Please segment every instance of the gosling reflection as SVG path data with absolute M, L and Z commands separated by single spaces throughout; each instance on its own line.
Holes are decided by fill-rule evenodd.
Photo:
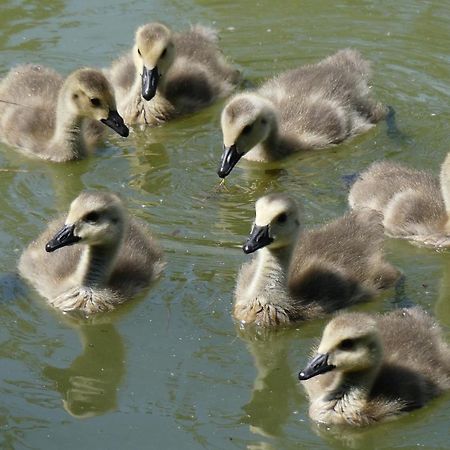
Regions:
M 441 256 L 442 274 L 439 287 L 439 291 L 438 298 L 434 306 L 434 313 L 437 319 L 444 329 L 450 326 L 450 253 L 448 249 L 443 252 Z
M 247 342 L 248 348 L 254 359 L 257 375 L 253 387 L 251 399 L 242 409 L 246 412 L 241 422 L 249 424 L 251 432 L 260 436 L 274 438 L 283 435 L 283 427 L 292 415 L 292 410 L 301 398 L 293 371 L 288 363 L 289 341 L 289 330 L 270 331 L 264 330 L 249 329 L 240 331 L 240 337 Z M 253 445 L 247 448 L 272 448 L 268 442 L 261 442 L 257 446 Z
M 161 142 L 155 141 L 155 137 L 136 133 L 134 137 L 135 146 L 136 150 L 132 158 L 128 159 L 130 174 L 130 179 L 129 183 L 131 187 L 138 188 L 155 196 L 164 195 L 165 189 L 169 186 L 177 185 L 177 180 L 172 179 L 172 174 L 168 167 L 174 167 L 175 163 L 171 162 L 170 157 L 165 147 Z
M 117 408 L 117 392 L 125 371 L 124 363 L 125 353 L 124 346 L 120 335 L 112 324 L 107 323 L 99 324 L 82 324 L 78 326 L 82 339 L 83 351 L 68 368 L 59 368 L 50 366 L 44 367 L 44 376 L 55 383 L 56 390 L 61 392 L 64 409 L 74 417 L 85 418 L 100 415 Z
M 311 425 L 313 432 L 325 442 L 329 448 L 347 450 L 362 450 L 373 450 L 377 449 L 380 442 L 379 430 L 368 429 L 367 427 L 362 428 L 331 426 L 323 424 L 312 423 Z M 390 432 L 395 432 L 391 428 Z
M 47 178 L 49 185 L 49 191 L 53 192 L 54 198 L 52 207 L 52 211 L 64 211 L 73 199 L 75 195 L 86 188 L 83 178 L 84 174 L 92 170 L 92 161 L 88 159 L 69 166 L 65 165 L 50 164 L 42 168 L 44 176 Z

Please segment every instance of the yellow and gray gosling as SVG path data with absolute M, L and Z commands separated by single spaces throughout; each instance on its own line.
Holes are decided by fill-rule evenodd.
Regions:
M 58 219 L 51 223 L 45 232 L 29 245 L 20 258 L 19 271 L 52 306 L 63 311 L 80 311 L 87 314 L 110 310 L 148 287 L 153 280 L 160 274 L 164 266 L 161 249 L 145 224 L 129 215 L 122 201 L 117 195 L 106 192 L 84 191 L 71 204 L 67 217 Z
M 222 112 L 221 123 L 223 138 L 223 153 L 217 174 L 222 178 L 227 176 L 241 157 L 254 161 L 267 162 L 277 160 L 299 151 L 320 148 L 339 143 L 352 136 L 365 132 L 386 116 L 387 108 L 381 104 L 372 99 L 369 87 L 371 73 L 370 63 L 362 58 L 359 52 L 349 49 L 343 49 L 316 64 L 308 65 L 282 73 L 268 80 L 258 90 L 238 93 L 228 101 Z
M 139 27 L 136 32 L 134 46 L 130 52 L 113 63 L 108 75 L 117 93 L 119 111 L 127 122 L 153 125 L 157 125 L 178 116 L 196 111 L 209 105 L 219 98 L 223 98 L 231 93 L 240 79 L 240 73 L 231 67 L 218 47 L 218 37 L 215 30 L 198 25 L 192 26 L 189 30 L 179 33 L 171 31 L 166 25 L 154 22 Z
M 349 194 L 349 204 L 353 210 L 370 209 L 377 211 L 383 216 L 383 223 L 386 234 L 392 237 L 398 237 L 415 241 L 431 246 L 442 247 L 450 247 L 450 154 L 448 154 L 441 167 L 440 179 L 425 171 L 411 169 L 395 162 L 385 161 L 375 163 L 362 173 L 352 187 Z
M 60 162 L 84 158 L 92 147 L 102 136 L 102 126 L 93 121 L 101 121 L 125 138 L 130 133 L 117 111 L 113 89 L 103 74 L 98 70 L 86 68 L 75 71 L 64 80 L 60 75 L 51 69 L 36 65 L 27 64 L 12 69 L 0 83 L 0 140 L 9 145 L 17 147 L 27 154 L 51 161 Z
M 345 313 L 338 315 L 327 324 L 315 356 L 299 374 L 310 400 L 309 414 L 313 420 L 328 424 L 362 426 L 392 419 L 405 412 L 421 407 L 432 399 L 450 388 L 450 347 L 443 339 L 441 329 L 434 320 L 420 308 L 398 310 L 382 315 L 372 315 L 361 313 Z
M 380 290 L 392 286 L 400 275 L 399 271 L 385 260 L 383 249 L 383 230 L 376 214 L 371 212 L 349 213 L 315 230 L 301 232 L 299 209 L 293 199 L 284 194 L 272 194 L 260 198 L 255 205 L 256 215 L 250 236 L 242 249 L 247 253 L 258 252 L 249 263 L 243 265 L 238 276 L 233 313 L 235 318 L 242 323 L 253 323 L 263 326 L 277 326 L 299 320 L 306 320 L 320 317 L 373 296 Z

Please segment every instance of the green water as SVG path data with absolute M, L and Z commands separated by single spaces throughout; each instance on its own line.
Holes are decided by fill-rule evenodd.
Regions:
M 440 448 L 449 448 L 450 395 L 395 422 L 361 431 L 331 430 L 313 425 L 307 415 L 308 402 L 296 378 L 324 324 L 322 320 L 270 335 L 243 335 L 231 318 L 232 295 L 237 268 L 247 259 L 239 248 L 251 226 L 254 200 L 266 192 L 288 191 L 303 203 L 305 226 L 315 226 L 344 212 L 347 194 L 341 176 L 357 172 L 378 158 L 390 158 L 437 172 L 448 147 L 450 7 L 448 0 L 347 1 L 300 1 L 132 0 L 124 3 L 116 0 L 0 0 L 0 76 L 19 62 L 40 62 L 66 74 L 81 65 L 106 66 L 130 46 L 136 26 L 157 19 L 179 30 L 198 21 L 221 29 L 221 46 L 252 83 L 290 67 L 317 61 L 340 48 L 353 46 L 374 62 L 374 90 L 377 97 L 394 107 L 403 137 L 388 138 L 384 122 L 369 133 L 343 145 L 291 160 L 272 168 L 240 163 L 227 180 L 227 190 L 219 190 L 215 172 L 221 152 L 220 103 L 196 115 L 153 129 L 134 131 L 127 140 L 114 137 L 92 158 L 76 163 L 57 165 L 28 159 L 0 144 L 0 249 L 0 447 L 6 449 L 205 449 Z M 163 277 L 145 297 L 129 303 L 112 314 L 97 317 L 92 323 L 76 322 L 49 309 L 36 293 L 13 275 L 20 251 L 84 188 L 104 188 L 123 194 L 131 211 L 149 222 L 165 248 L 168 265 Z M 389 240 L 386 246 L 389 257 L 406 275 L 405 296 L 399 300 L 391 291 L 365 307 L 366 311 L 389 310 L 399 304 L 417 303 L 436 315 L 450 338 L 450 254 L 415 247 L 407 243 Z

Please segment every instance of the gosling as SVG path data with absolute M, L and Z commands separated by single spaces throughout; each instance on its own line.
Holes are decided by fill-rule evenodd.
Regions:
M 187 31 L 180 33 L 173 32 L 161 23 L 150 23 L 136 29 L 135 44 L 129 53 L 113 63 L 108 75 L 117 93 L 119 111 L 129 123 L 147 124 L 155 126 L 178 116 L 193 112 L 212 104 L 217 99 L 229 95 L 240 80 L 240 73 L 230 66 L 218 47 L 218 37 L 215 30 L 198 25 L 193 26 Z
M 250 236 L 243 247 L 244 253 L 258 252 L 255 258 L 242 266 L 235 290 L 234 317 L 242 323 L 254 323 L 262 326 L 273 327 L 299 320 L 306 320 L 322 317 L 336 310 L 369 298 L 382 289 L 392 286 L 401 273 L 384 259 L 383 246 L 383 231 L 375 213 L 369 212 L 349 213 L 316 230 L 300 232 L 300 215 L 295 201 L 285 194 L 271 194 L 261 198 L 255 203 L 256 216 Z
M 440 247 L 450 247 L 450 154 L 448 154 L 441 167 L 440 179 L 425 171 L 414 170 L 394 162 L 384 161 L 375 163 L 362 173 L 352 187 L 349 194 L 349 203 L 351 208 L 355 210 L 366 208 L 377 211 L 382 215 L 384 228 L 387 235 L 410 240 L 429 246 Z
M 130 133 L 117 111 L 113 90 L 110 84 L 102 73 L 93 69 L 85 68 L 75 71 L 64 80 L 60 75 L 51 69 L 36 65 L 27 64 L 13 68 L 0 83 L 0 140 L 7 144 L 20 149 L 27 154 L 47 160 L 59 162 L 81 159 L 87 156 L 90 149 L 102 136 L 102 126 L 92 125 L 92 121 L 101 121 L 125 138 Z
M 362 58 L 359 52 L 349 49 L 344 49 L 316 64 L 308 65 L 288 71 L 268 80 L 257 90 L 240 93 L 231 98 L 222 111 L 221 122 L 223 137 L 223 152 L 218 172 L 220 178 L 226 178 L 241 157 L 252 161 L 267 162 L 278 160 L 299 151 L 316 149 L 339 143 L 352 136 L 365 132 L 386 116 L 388 108 L 372 99 L 368 84 L 371 76 L 370 63 Z
M 129 216 L 122 201 L 117 195 L 105 192 L 84 191 L 71 204 L 67 217 L 57 219 L 48 226 L 47 230 L 24 251 L 19 261 L 19 271 L 52 306 L 65 312 L 79 311 L 87 315 L 98 312 L 112 310 L 117 305 L 147 288 L 163 269 L 162 251 L 145 224 Z
M 450 347 L 444 342 L 441 329 L 434 320 L 421 309 L 417 308 L 397 310 L 383 315 L 372 315 L 361 313 L 343 313 L 331 320 L 326 326 L 316 355 L 299 375 L 310 399 L 309 415 L 313 420 L 328 424 L 363 426 L 392 419 L 408 411 L 421 407 L 432 399 L 450 388 Z

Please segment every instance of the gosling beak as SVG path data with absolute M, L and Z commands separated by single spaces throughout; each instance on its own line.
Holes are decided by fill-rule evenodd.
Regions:
M 325 373 L 333 370 L 336 366 L 328 364 L 328 360 L 329 354 L 318 354 L 309 362 L 304 370 L 300 372 L 298 376 L 299 380 L 307 380 L 317 375 Z
M 104 119 L 101 119 L 101 122 L 105 124 L 117 132 L 121 136 L 126 138 L 129 134 L 129 129 L 124 123 L 123 119 L 116 110 L 109 110 L 108 118 Z
M 159 74 L 157 66 L 150 70 L 148 70 L 144 65 L 142 76 L 142 96 L 145 100 L 149 101 L 155 96 L 157 88 L 159 78 Z
M 269 232 L 269 225 L 264 226 L 260 226 L 254 225 L 251 232 L 249 237 L 245 243 L 242 248 L 243 248 L 244 253 L 248 254 L 268 245 L 273 242 L 273 238 L 270 237 Z
M 45 248 L 47 252 L 52 252 L 62 247 L 71 245 L 76 243 L 82 239 L 74 235 L 74 231 L 75 225 L 64 225 L 64 227 L 59 231 L 56 234 L 46 245 Z
M 220 178 L 225 178 L 231 172 L 233 168 L 237 163 L 243 155 L 243 153 L 239 153 L 235 144 L 228 147 L 223 146 L 223 152 L 219 168 L 217 172 Z

